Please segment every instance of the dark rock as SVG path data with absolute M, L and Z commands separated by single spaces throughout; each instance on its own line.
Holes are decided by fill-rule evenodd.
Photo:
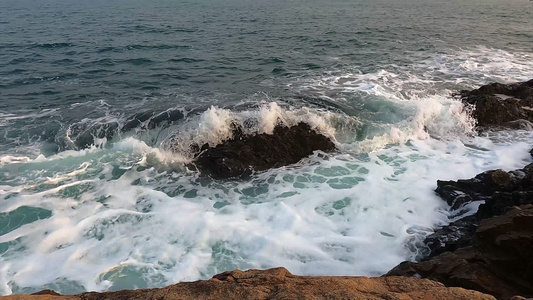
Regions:
M 205 145 L 194 161 L 195 166 L 203 173 L 217 179 L 236 177 L 246 177 L 254 171 L 260 171 L 292 164 L 310 155 L 317 150 L 330 151 L 335 149 L 335 145 L 329 138 L 312 130 L 308 124 L 302 122 L 294 126 L 289 127 L 280 125 L 276 126 L 272 134 L 266 134 L 244 135 L 239 127 L 235 128 L 233 138 L 211 148 Z
M 501 170 L 491 170 L 477 175 L 472 179 L 452 181 L 438 181 L 436 192 L 450 205 L 452 210 L 456 210 L 473 201 L 487 201 L 491 203 L 499 202 L 494 200 L 494 196 L 501 197 L 500 194 L 511 193 L 520 193 L 524 191 L 529 191 L 533 190 L 532 184 L 533 182 L 533 163 L 521 169 L 509 172 Z M 525 204 L 521 202 L 515 202 L 510 206 Z M 521 196 L 512 196 L 515 197 L 523 197 Z M 491 204 L 491 207 L 496 204 Z M 498 215 L 503 213 L 496 213 Z
M 533 163 L 521 169 L 509 172 L 501 170 L 493 170 L 482 173 L 471 179 L 454 181 L 438 181 L 436 192 L 451 206 L 451 210 L 455 211 L 455 215 L 461 215 L 463 207 L 471 202 L 484 201 L 479 207 L 475 215 L 461 219 L 439 229 L 427 237 L 424 242 L 432 252 L 424 259 L 427 260 L 446 251 L 454 251 L 462 247 L 472 245 L 474 234 L 480 220 L 504 214 L 515 206 L 533 204 Z
M 479 220 L 504 214 L 514 206 L 529 204 L 533 204 L 533 163 L 521 169 L 513 171 L 507 173 L 509 177 L 508 181 L 497 189 L 479 208 L 476 214 Z
M 432 253 L 420 262 L 403 262 L 386 275 L 419 276 L 439 281 L 448 286 L 458 286 L 492 294 L 498 298 L 507 299 L 515 295 L 530 297 L 533 295 L 533 239 L 533 163 L 523 168 L 508 172 L 501 170 L 487 171 L 467 180 L 447 181 L 439 181 L 436 191 L 450 206 L 455 215 L 461 215 L 464 206 L 472 202 L 483 202 L 475 214 L 450 223 L 426 238 L 424 242 Z
M 508 299 L 516 295 L 527 297 L 533 297 L 533 205 L 529 204 L 512 209 L 504 215 L 482 220 L 475 234 L 472 245 L 458 249 L 454 252 L 445 252 L 429 260 L 418 263 L 410 262 L 402 263 L 390 271 L 386 276 L 413 276 L 417 275 L 444 283 L 447 286 L 456 286 L 476 290 L 493 295 L 500 299 Z
M 488 199 L 492 194 L 500 188 L 493 178 L 499 179 L 498 175 L 493 176 L 493 173 L 501 171 L 500 169 L 495 171 L 489 171 L 476 175 L 475 178 L 465 180 L 449 181 L 437 181 L 437 187 L 436 192 L 450 205 L 452 210 L 456 210 L 473 201 L 480 201 Z
M 476 216 L 468 216 L 441 228 L 434 233 L 425 238 L 424 242 L 431 252 L 429 256 L 426 257 L 422 260 L 428 260 L 435 256 L 445 252 L 452 252 L 464 247 L 471 246 L 473 243 L 473 237 L 478 227 L 478 221 Z
M 471 91 L 462 91 L 459 96 L 463 102 L 474 105 L 473 115 L 477 122 L 478 126 L 486 127 L 519 128 L 530 128 L 533 120 L 533 112 L 532 108 L 533 102 L 533 79 L 526 82 L 507 84 L 494 83 L 480 87 L 479 89 Z
M 487 85 L 485 85 L 476 90 L 470 91 L 464 91 L 461 93 L 471 96 L 476 96 L 493 95 L 497 94 L 510 96 L 519 99 L 524 100 L 528 100 L 533 99 L 533 79 L 526 82 L 522 82 L 511 84 L 492 83 Z

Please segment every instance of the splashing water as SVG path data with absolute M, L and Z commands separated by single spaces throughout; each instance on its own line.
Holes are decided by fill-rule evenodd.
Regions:
M 0 295 L 30 293 L 49 288 L 64 294 L 163 286 L 180 281 L 207 279 L 217 273 L 234 269 L 284 267 L 298 275 L 380 275 L 404 260 L 413 260 L 426 254 L 423 238 L 450 220 L 446 203 L 435 195 L 436 181 L 469 178 L 487 169 L 517 169 L 532 160 L 528 153 L 533 146 L 532 132 L 522 131 L 491 132 L 477 137 L 469 109 L 450 96 L 452 92 L 495 81 L 511 82 L 533 78 L 533 61 L 525 34 L 487 43 L 460 35 L 460 47 L 450 41 L 447 20 L 442 33 L 434 28 L 434 15 L 424 17 L 425 6 L 376 1 L 358 6 L 356 11 L 342 3 L 325 7 L 304 18 L 294 18 L 294 8 L 274 2 L 250 4 L 253 9 L 239 15 L 241 7 L 213 12 L 199 3 L 184 5 L 183 10 L 161 9 L 153 16 L 140 4 L 125 4 L 124 11 L 137 13 L 146 24 L 123 19 L 120 26 L 93 26 L 94 15 L 65 3 L 65 19 L 76 15 L 91 31 L 73 21 L 69 32 L 87 32 L 87 37 L 62 43 L 64 37 L 49 30 L 50 40 L 17 41 L 11 32 L 20 32 L 19 20 L 5 18 L 6 34 L 1 31 L 0 54 L 10 58 L 0 64 L 0 288 Z M 247 134 L 271 133 L 276 124 L 294 125 L 302 121 L 334 140 L 338 149 L 332 153 L 317 152 L 293 165 L 253 174 L 250 180 L 212 180 L 186 168 L 193 158 L 190 146 L 208 144 L 213 146 L 231 137 L 233 125 L 240 125 Z M 366 14 L 395 11 L 375 8 L 378 4 L 405 12 L 367 20 Z M 474 26 L 477 21 L 469 18 L 468 25 L 479 37 L 488 26 Z M 442 14 L 464 18 L 470 4 L 460 3 L 458 14 Z M 517 27 L 523 26 L 519 13 L 525 10 L 521 5 L 514 18 Z M 371 22 L 367 24 L 332 24 L 340 20 Z M 491 2 L 474 9 L 492 12 Z M 61 30 L 56 21 L 40 23 Z M 504 9 L 514 10 L 513 0 Z M 38 8 L 50 14 L 50 6 Z M 321 22 L 318 28 L 307 20 Z M 145 39 L 142 45 L 131 42 Z M 27 22 L 20 26 L 36 26 Z

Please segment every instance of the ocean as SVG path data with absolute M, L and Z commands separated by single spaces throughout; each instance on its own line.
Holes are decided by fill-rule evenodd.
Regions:
M 63 294 L 161 287 L 178 282 L 212 278 L 215 274 L 234 269 L 284 267 L 297 275 L 333 275 L 380 276 L 402 261 L 419 259 L 428 253 L 423 244 L 424 237 L 458 217 L 434 192 L 438 180 L 469 178 L 489 169 L 515 170 L 532 161 L 533 133 L 529 131 L 478 132 L 467 108 L 451 94 L 492 82 L 515 82 L 533 78 L 533 1 L 524 0 L 443 1 L 431 0 L 268 0 L 156 0 L 152 1 L 2 0 L 0 4 L 0 295 L 27 294 L 49 288 Z M 187 167 L 193 156 L 190 145 L 208 143 L 213 146 L 230 137 L 232 123 L 245 124 L 251 132 L 267 132 L 279 122 L 289 125 L 303 121 L 334 140 L 338 150 L 331 153 L 316 152 L 296 164 L 253 174 L 249 179 L 212 180 Z M 461 214 L 475 213 L 478 203 L 462 209 Z

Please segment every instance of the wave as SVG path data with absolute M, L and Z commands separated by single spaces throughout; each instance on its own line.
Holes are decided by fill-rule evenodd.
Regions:
M 435 195 L 436 180 L 468 178 L 488 169 L 516 169 L 531 161 L 532 133 L 525 131 L 488 132 L 481 136 L 473 135 L 474 124 L 465 107 L 450 95 L 452 90 L 463 88 L 500 76 L 497 67 L 486 66 L 482 74 L 472 77 L 466 73 L 452 80 L 451 74 L 467 67 L 458 52 L 456 57 L 439 55 L 412 66 L 386 66 L 373 72 L 343 69 L 324 72 L 313 71 L 299 78 L 284 78 L 283 85 L 291 92 L 282 99 L 260 94 L 226 106 L 212 106 L 206 101 L 185 105 L 154 107 L 155 101 L 145 100 L 118 107 L 103 100 L 73 104 L 66 108 L 37 112 L 30 110 L 0 113 L 0 123 L 6 142 L 0 145 L 0 219 L 9 220 L 0 235 L 0 294 L 29 293 L 49 287 L 65 294 L 94 290 L 99 291 L 163 286 L 179 281 L 203 279 L 230 269 L 266 268 L 282 265 L 297 275 L 355 275 L 378 276 L 402 261 L 419 257 L 426 251 L 420 242 L 436 227 L 446 224 L 455 217 L 446 212 L 447 204 Z M 249 180 L 215 180 L 204 177 L 186 167 L 192 156 L 190 145 L 216 144 L 231 137 L 233 124 L 241 125 L 247 133 L 269 133 L 277 123 L 291 125 L 302 121 L 336 141 L 339 150 L 329 154 L 317 152 L 295 164 L 254 174 Z M 54 154 L 41 152 L 46 139 L 40 133 L 53 122 L 52 142 L 66 145 Z M 517 59 L 509 70 L 532 72 L 522 69 L 530 63 Z M 83 135 L 91 137 L 83 150 L 74 143 Z M 495 51 L 496 61 L 506 57 L 506 52 Z M 84 111 L 83 118 L 71 112 Z

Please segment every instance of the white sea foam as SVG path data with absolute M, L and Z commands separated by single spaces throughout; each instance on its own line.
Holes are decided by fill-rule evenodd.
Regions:
M 341 109 L 328 111 L 312 105 L 296 107 L 270 101 L 255 109 L 231 110 L 213 107 L 200 114 L 191 114 L 181 123 L 154 133 L 156 142 L 149 143 L 140 135 L 124 136 L 105 145 L 78 151 L 70 150 L 47 156 L 27 156 L 11 153 L 0 158 L 0 218 L 13 220 L 0 232 L 0 294 L 28 293 L 49 287 L 63 293 L 156 287 L 186 280 L 205 279 L 225 270 L 284 266 L 297 275 L 380 275 L 403 260 L 416 258 L 424 251 L 420 241 L 433 229 L 450 221 L 446 203 L 435 195 L 436 181 L 472 177 L 482 171 L 499 168 L 513 170 L 533 161 L 528 153 L 533 145 L 533 133 L 525 131 L 489 132 L 482 136 L 473 136 L 473 123 L 462 105 L 449 96 L 452 89 L 481 84 L 509 73 L 531 75 L 527 54 L 512 54 L 491 49 L 481 48 L 433 58 L 405 68 L 395 66 L 367 74 L 352 70 L 339 70 L 288 83 L 295 93 L 318 95 Z M 189 147 L 193 143 L 214 145 L 232 136 L 232 123 L 240 124 L 249 133 L 270 133 L 278 122 L 289 125 L 304 121 L 317 130 L 336 139 L 339 151 L 330 155 L 318 152 L 294 165 L 255 174 L 247 181 L 212 181 L 187 170 L 183 165 L 190 161 Z M 499 71 L 505 61 L 511 64 Z
M 481 171 L 494 168 L 515 169 L 530 161 L 527 151 L 532 147 L 530 132 L 513 132 L 494 136 L 452 141 L 429 139 L 412 139 L 407 143 L 356 156 L 341 153 L 331 156 L 318 153 L 294 166 L 269 171 L 258 175 L 248 182 L 212 182 L 199 180 L 182 173 L 173 173 L 149 164 L 143 157 L 155 150 L 142 142 L 129 139 L 110 149 L 86 154 L 100 163 L 95 173 L 94 164 L 77 165 L 44 191 L 27 188 L 21 191 L 8 190 L 9 198 L 3 193 L 2 212 L 9 213 L 25 207 L 38 207 L 52 212 L 51 216 L 22 226 L 0 236 L 0 242 L 19 250 L 2 254 L 2 294 L 24 291 L 20 287 L 27 287 L 30 291 L 52 286 L 64 292 L 160 286 L 174 282 L 208 277 L 218 272 L 236 268 L 264 268 L 282 266 L 297 274 L 318 275 L 379 275 L 401 261 L 418 255 L 415 244 L 436 225 L 447 223 L 446 204 L 433 193 L 437 179 L 469 178 Z M 122 175 L 113 175 L 119 161 L 123 162 Z M 64 160 L 77 158 L 65 155 Z
M 257 109 L 241 111 L 235 111 L 214 107 L 209 108 L 199 116 L 194 116 L 190 118 L 185 122 L 173 128 L 176 132 L 171 135 L 166 141 L 163 141 L 163 148 L 171 149 L 174 152 L 184 156 L 192 157 L 191 146 L 193 145 L 202 146 L 200 145 L 208 144 L 213 147 L 232 137 L 235 127 L 238 126 L 247 134 L 259 134 L 263 133 L 272 134 L 276 125 L 293 126 L 300 122 L 304 122 L 310 125 L 311 128 L 335 140 L 335 128 L 329 123 L 330 113 L 323 111 L 310 110 L 306 108 L 293 109 L 280 107 L 276 102 L 271 102 L 264 104 Z

